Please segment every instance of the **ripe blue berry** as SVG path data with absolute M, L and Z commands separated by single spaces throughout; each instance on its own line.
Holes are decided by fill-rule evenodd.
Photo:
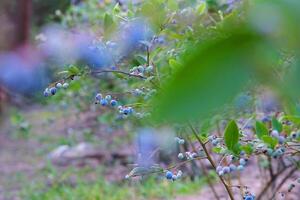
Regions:
M 142 66 L 138 66 L 138 69 L 137 67 L 138 72 L 143 73 L 144 71 L 144 67 Z
M 279 144 L 283 144 L 285 142 L 285 138 L 283 136 L 279 136 L 278 139 Z
M 229 168 L 230 166 L 230 171 L 232 172 L 237 170 L 237 168 L 234 164 L 230 164 Z
M 292 138 L 295 139 L 297 138 L 297 133 L 296 132 L 292 132 L 291 135 Z
M 244 170 L 244 166 L 243 165 L 239 165 L 237 168 L 237 170 L 241 171 Z
M 115 107 L 116 105 L 117 107 L 117 101 L 113 99 L 110 101 L 111 106 Z
M 271 135 L 273 137 L 277 137 L 275 138 L 279 137 L 279 132 L 276 130 L 272 130 Z
M 102 98 L 102 94 L 101 93 L 97 93 L 95 97 L 96 101 L 100 101 Z
M 100 102 L 100 103 L 102 106 L 106 106 L 108 103 L 109 102 L 105 99 L 101 99 Z
M 222 170 L 222 166 L 217 166 L 216 171 L 218 172 Z
M 212 140 L 212 144 L 213 146 L 217 146 L 219 142 L 217 141 L 219 140 L 216 139 Z
M 240 165 L 245 166 L 246 164 L 246 160 L 242 158 L 239 160 Z
M 50 88 L 50 93 L 53 95 L 55 95 L 57 91 L 57 89 L 55 87 L 51 87 L 53 88 Z
M 223 176 L 224 175 L 224 171 L 222 170 L 218 172 L 219 177 L 220 176 Z
M 43 97 L 48 97 L 50 94 L 48 90 L 49 89 L 46 89 L 43 94 L 45 96 Z
M 173 176 L 173 173 L 171 171 L 167 171 L 165 175 L 165 177 L 169 180 L 171 180 Z
M 255 196 L 250 194 L 244 196 L 244 200 L 255 200 Z
M 230 168 L 226 166 L 224 167 L 222 168 L 224 169 L 222 169 L 225 175 L 226 174 L 230 172 Z

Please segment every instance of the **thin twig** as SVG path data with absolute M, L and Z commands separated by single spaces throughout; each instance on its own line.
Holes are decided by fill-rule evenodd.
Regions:
M 101 70 L 99 71 L 92 71 L 91 74 L 95 74 L 108 73 L 116 73 L 123 74 L 128 76 L 133 77 L 144 79 L 146 79 L 146 77 L 141 75 L 135 74 L 133 74 L 126 72 L 118 70 Z
M 272 197 L 269 199 L 271 200 L 276 196 L 274 195 L 278 192 L 276 191 L 279 191 L 282 186 L 286 181 L 286 180 L 292 176 L 295 171 L 297 171 L 297 167 L 295 167 L 291 170 L 289 171 L 291 172 L 287 173 L 287 174 L 281 181 L 277 187 L 276 188 L 274 192 L 273 193 Z
M 207 158 L 214 169 L 215 170 L 216 170 L 216 166 L 209 153 L 206 147 L 197 134 L 197 132 L 195 128 L 189 123 L 189 126 L 192 131 L 192 132 L 202 147 L 207 157 Z M 218 176 L 225 188 L 231 200 L 234 200 L 234 197 L 231 190 L 227 185 L 222 177 L 218 175 Z

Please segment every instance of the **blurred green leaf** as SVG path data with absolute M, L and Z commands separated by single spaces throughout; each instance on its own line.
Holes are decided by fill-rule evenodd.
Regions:
M 256 122 L 256 126 L 255 124 L 256 128 L 255 129 L 257 137 L 260 139 L 262 139 L 262 137 L 269 134 L 268 130 L 264 123 L 257 121 Z
M 273 149 L 274 149 L 278 142 L 277 139 L 274 138 L 268 135 L 264 135 L 263 134 L 262 139 L 266 144 L 268 144 L 269 147 Z
M 241 147 L 241 148 L 246 154 L 251 155 L 253 151 L 253 147 L 249 144 L 247 144 Z
M 243 89 L 250 78 L 260 78 L 265 81 L 271 77 L 265 77 L 265 72 L 269 64 L 268 59 L 264 58 L 267 46 L 264 46 L 261 36 L 245 31 L 238 29 L 229 37 L 209 41 L 205 43 L 196 45 L 198 47 L 188 49 L 186 57 L 182 61 L 182 66 L 174 75 L 165 86 L 163 95 L 157 97 L 157 116 L 163 118 L 179 120 L 195 117 L 206 117 L 213 111 L 220 108 L 233 100 L 234 96 Z M 256 72 L 258 75 L 255 77 Z
M 274 117 L 272 117 L 272 127 L 273 129 L 279 131 L 277 132 L 282 132 L 282 130 L 283 128 L 281 123 Z
M 68 69 L 68 72 L 69 76 L 75 76 L 79 74 L 80 72 L 80 71 L 77 67 L 72 65 L 72 67 L 71 65 Z
M 237 151 L 236 146 L 238 144 L 239 138 L 239 130 L 237 125 L 235 121 L 233 120 L 229 122 L 225 130 L 224 135 L 224 140 L 225 144 L 229 150 L 233 150 L 231 151 L 235 152 Z

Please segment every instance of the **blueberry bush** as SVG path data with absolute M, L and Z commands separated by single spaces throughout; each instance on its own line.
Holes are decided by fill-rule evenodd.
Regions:
M 130 131 L 135 132 L 147 128 L 153 132 L 159 132 L 166 127 L 177 135 L 165 142 L 176 147 L 168 165 L 151 162 L 136 162 L 125 176 L 127 181 L 136 177 L 144 178 L 155 175 L 174 181 L 191 176 L 190 169 L 183 167 L 190 163 L 202 166 L 197 170 L 208 177 L 208 183 L 216 199 L 220 199 L 218 192 L 214 188 L 213 181 L 222 183 L 229 198 L 251 200 L 272 199 L 277 195 L 285 196 L 294 189 L 299 188 L 299 179 L 291 181 L 290 177 L 299 172 L 300 162 L 299 156 L 300 150 L 299 80 L 298 75 L 300 71 L 299 41 L 300 29 L 298 25 L 300 18 L 300 4 L 298 0 L 275 1 L 219 0 L 179 0 L 119 1 L 115 2 L 92 0 L 74 5 L 64 13 L 56 13 L 63 27 L 75 31 L 56 30 L 55 34 L 46 31 L 47 41 L 41 41 L 41 47 L 46 46 L 53 56 L 68 50 L 68 56 L 61 61 L 48 60 L 55 66 L 54 80 L 42 93 L 48 99 L 64 106 L 75 102 L 80 110 L 92 108 L 102 110 L 108 117 L 106 123 L 121 125 L 130 124 Z M 252 184 L 241 181 L 254 166 L 265 179 L 260 185 L 260 190 L 255 193 Z M 167 145 L 140 154 L 150 160 L 166 148 L 171 148 Z M 65 47 L 58 47 L 51 39 L 56 33 Z M 288 185 L 288 191 L 282 190 L 282 185 Z M 233 184 L 234 179 L 239 179 L 238 184 Z

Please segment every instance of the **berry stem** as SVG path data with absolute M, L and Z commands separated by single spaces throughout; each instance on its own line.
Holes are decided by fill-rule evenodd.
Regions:
M 193 124 L 189 123 L 189 126 L 192 131 L 192 132 L 202 147 L 207 157 L 207 158 L 214 169 L 215 170 L 216 170 L 216 166 L 205 145 L 201 140 L 198 135 L 198 134 L 196 130 L 192 125 Z M 222 177 L 218 175 L 218 176 L 225 188 L 231 200 L 234 200 L 234 197 L 231 190 L 227 185 Z
M 133 77 L 144 79 L 145 79 L 147 78 L 141 75 L 135 74 L 133 74 L 126 72 L 118 70 L 101 70 L 99 71 L 92 71 L 91 74 L 95 74 L 108 73 L 116 73 L 123 74 L 128 76 Z

